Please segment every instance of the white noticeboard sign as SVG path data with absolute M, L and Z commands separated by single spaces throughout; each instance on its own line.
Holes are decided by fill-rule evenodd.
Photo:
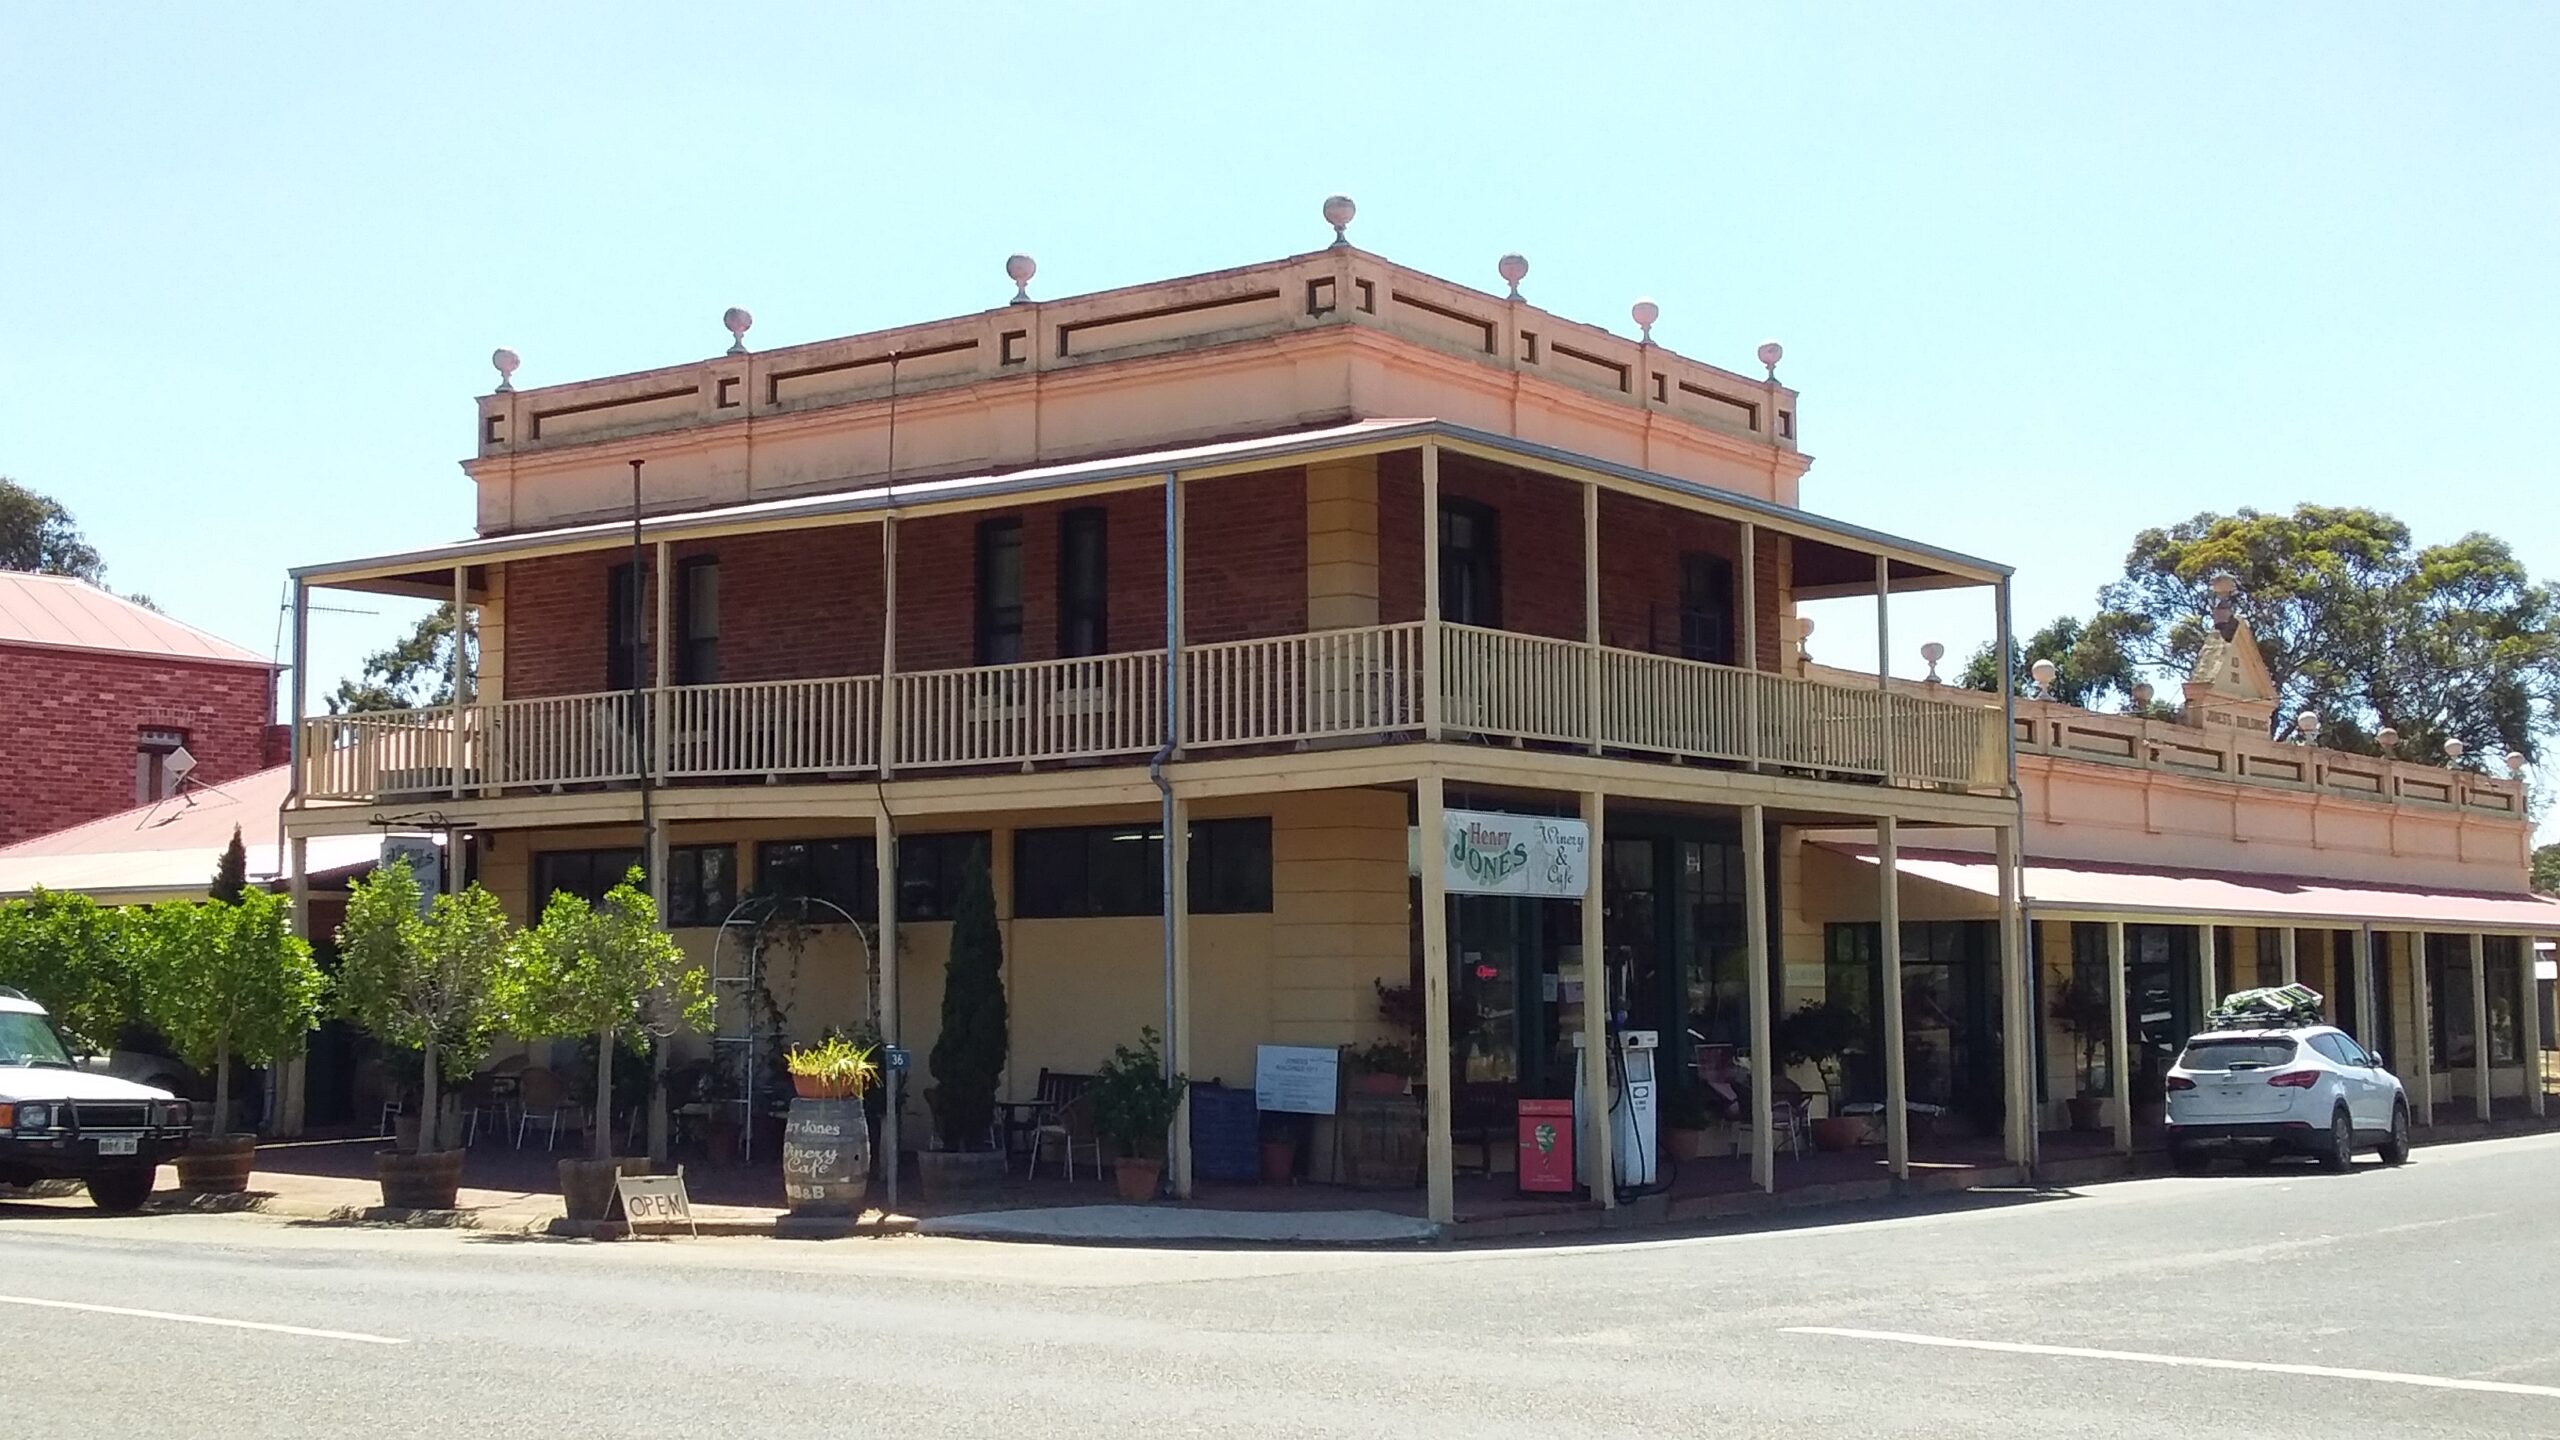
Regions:
M 1590 894 L 1590 848 L 1588 827 L 1581 820 L 1454 810 L 1444 811 L 1441 841 L 1446 888 L 1453 893 L 1503 894 L 1580 899 Z
M 636 1234 L 642 1225 L 682 1226 L 698 1236 L 698 1229 L 690 1210 L 689 1197 L 681 1170 L 667 1176 L 617 1176 L 617 1191 L 628 1229 Z
M 1339 1088 L 1339 1051 L 1329 1047 L 1263 1045 L 1256 1047 L 1256 1105 L 1261 1111 L 1329 1115 L 1336 1113 Z

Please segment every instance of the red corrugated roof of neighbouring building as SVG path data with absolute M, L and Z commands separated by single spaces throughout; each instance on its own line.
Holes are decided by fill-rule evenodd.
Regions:
M 69 577 L 0 571 L 0 644 L 121 653 L 185 661 L 274 668 L 269 659 L 207 632 L 117 596 L 89 582 Z
M 0 847 L 0 897 L 23 895 L 38 889 L 83 892 L 103 897 L 189 892 L 207 885 L 235 827 L 241 832 L 252 881 L 267 884 L 282 877 L 286 862 L 278 817 L 290 790 L 290 768 L 279 766 L 213 785 L 189 786 L 176 797 Z M 381 850 L 379 834 L 315 837 L 308 843 L 311 873 L 322 874 L 370 864 Z

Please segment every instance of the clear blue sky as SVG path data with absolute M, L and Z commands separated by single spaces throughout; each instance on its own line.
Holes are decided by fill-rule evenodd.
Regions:
M 2352 501 L 2391 510 L 2431 541 L 2480 527 L 2506 535 L 2541 578 L 2560 574 L 2549 438 L 2560 319 L 2560 9 L 2533 5 L 1602 7 L 1299 5 L 813 7 L 803 12 L 628 6 L 13 8 L 0 44 L 0 469 L 68 504 L 109 559 L 111 582 L 258 650 L 272 644 L 284 568 L 465 534 L 472 407 L 494 345 L 519 349 L 528 385 L 668 363 L 723 349 L 722 307 L 751 307 L 760 348 L 960 312 L 1001 301 L 1006 253 L 1033 252 L 1051 296 L 1316 248 L 1325 193 L 1358 198 L 1357 241 L 1397 260 L 1490 288 L 1503 250 L 1530 256 L 1529 295 L 1551 309 L 1622 329 L 1638 295 L 1659 301 L 1663 342 L 1739 369 L 1773 336 L 1802 392 L 1808 507 L 2016 564 L 2021 628 L 2087 605 L 2138 529 L 2210 508 Z M 1896 603 L 1896 669 L 1933 637 L 1959 657 L 1988 634 L 1989 605 L 1975 597 Z M 315 691 L 399 627 L 392 606 L 353 598 L 379 614 L 318 617 Z M 1819 659 L 1872 664 L 1872 619 L 1835 605 L 1820 615 Z

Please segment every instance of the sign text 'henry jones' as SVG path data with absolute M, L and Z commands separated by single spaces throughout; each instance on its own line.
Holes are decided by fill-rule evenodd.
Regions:
M 1457 810 L 1444 811 L 1442 844 L 1448 890 L 1455 892 L 1581 898 L 1589 893 L 1589 831 L 1580 820 Z

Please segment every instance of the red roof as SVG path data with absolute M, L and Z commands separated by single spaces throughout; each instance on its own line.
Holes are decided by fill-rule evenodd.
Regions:
M 289 791 L 290 767 L 278 766 L 214 785 L 189 787 L 182 795 L 0 847 L 0 897 L 26 894 L 38 888 L 123 897 L 200 891 L 206 886 L 235 826 L 241 831 L 253 883 L 270 883 L 283 875 L 287 859 L 280 838 L 280 811 Z M 380 854 L 380 835 L 313 837 L 308 844 L 311 873 L 318 874 L 369 864 Z
M 22 645 L 131 654 L 194 662 L 274 668 L 269 659 L 199 629 L 126 600 L 88 582 L 70 577 L 0 571 L 0 645 Z
M 2193 870 L 2030 857 L 2024 866 L 2023 893 L 2026 904 L 2041 914 L 2157 915 L 2195 921 L 2212 920 L 2371 924 L 2387 928 L 2459 931 L 2478 930 L 2560 936 L 2560 899 L 2521 892 L 2480 892 L 2393 886 L 2311 877 Z M 1978 853 L 1900 849 L 1896 867 L 1902 875 L 1996 898 L 1999 878 L 1993 861 Z M 1828 845 L 1869 865 L 1877 862 L 1872 846 Z

